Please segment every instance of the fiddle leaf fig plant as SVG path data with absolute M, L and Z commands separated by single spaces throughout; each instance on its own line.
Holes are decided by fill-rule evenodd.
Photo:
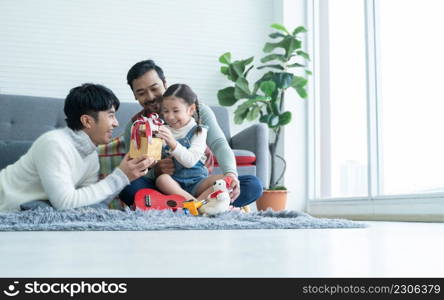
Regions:
M 285 173 L 286 165 L 285 159 L 276 153 L 278 143 L 282 133 L 282 127 L 290 123 L 292 119 L 292 113 L 285 110 L 285 93 L 288 88 L 294 89 L 301 98 L 307 98 L 307 76 L 313 74 L 306 68 L 305 63 L 310 60 L 309 54 L 303 51 L 301 35 L 307 31 L 302 25 L 289 32 L 282 24 L 272 24 L 271 27 L 276 30 L 268 36 L 274 41 L 267 42 L 262 49 L 265 55 L 260 60 L 261 65 L 254 67 L 254 56 L 241 60 L 233 60 L 231 53 L 227 52 L 219 56 L 219 61 L 222 65 L 219 70 L 233 84 L 218 91 L 217 95 L 220 106 L 237 106 L 234 112 L 234 124 L 241 124 L 245 121 L 253 121 L 257 120 L 268 125 L 273 134 L 269 147 L 271 159 L 271 169 L 269 189 L 286 189 L 278 184 Z M 277 158 L 283 161 L 283 170 L 278 177 L 275 173 L 275 167 Z M 259 79 L 253 82 L 248 79 L 251 72 L 259 72 Z M 298 69 L 302 71 L 295 75 Z

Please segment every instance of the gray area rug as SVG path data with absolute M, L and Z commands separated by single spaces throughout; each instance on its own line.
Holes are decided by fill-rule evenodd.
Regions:
M 237 211 L 231 211 L 212 217 L 193 216 L 179 211 L 175 212 L 168 210 L 133 211 L 129 209 L 125 211 L 84 207 L 84 208 L 58 211 L 52 208 L 40 208 L 31 210 L 9 213 L 0 213 L 0 231 L 138 231 L 161 230 L 224 230 L 247 229 L 296 229 L 349 228 L 362 228 L 368 226 L 364 223 L 341 219 L 334 219 L 316 218 L 304 213 L 293 211 L 283 211 L 279 212 L 267 211 L 244 213 Z

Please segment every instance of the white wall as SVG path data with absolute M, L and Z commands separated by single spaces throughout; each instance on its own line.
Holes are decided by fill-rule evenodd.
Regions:
M 286 101 L 285 103 L 286 109 L 292 112 L 292 122 L 284 127 L 284 140 L 283 151 L 287 164 L 287 168 L 284 179 L 285 185 L 289 191 L 287 209 L 298 210 L 306 210 L 307 188 L 307 171 L 306 133 L 307 131 L 306 121 L 307 113 L 307 104 L 311 97 L 310 96 L 306 99 L 301 99 L 293 89 L 288 89 L 286 95 Z M 310 33 L 311 29 L 307 26 L 306 13 L 306 0 L 283 0 L 283 23 L 287 28 L 292 29 L 304 25 Z M 303 40 L 303 46 L 309 46 L 309 36 L 307 33 Z M 310 76 L 309 81 L 314 80 Z M 307 48 L 305 51 L 309 52 Z
M 229 50 L 237 60 L 255 55 L 258 59 L 263 56 L 262 49 L 268 38 L 271 23 L 284 23 L 289 29 L 304 24 L 305 0 L 214 0 L 210 1 L 190 0 L 126 0 L 79 0 L 73 1 L 51 0 L 0 0 L 0 93 L 55 97 L 64 98 L 70 88 L 85 82 L 101 83 L 112 89 L 121 101 L 135 101 L 126 81 L 127 71 L 135 62 L 150 58 L 155 60 L 165 71 L 169 83 L 182 82 L 188 83 L 206 104 L 217 104 L 216 92 L 230 83 L 219 72 L 218 56 Z M 287 93 L 287 108 L 293 112 L 294 121 L 285 128 L 284 152 L 288 163 L 285 181 L 290 191 L 288 209 L 302 209 L 305 202 L 305 102 L 299 99 L 295 93 Z M 236 126 L 232 122 L 233 134 L 252 123 Z
M 133 96 L 126 83 L 126 72 L 136 61 L 153 58 L 165 71 L 169 83 L 182 82 L 188 83 L 207 104 L 217 104 L 216 91 L 229 83 L 219 72 L 218 56 L 230 50 L 236 58 L 246 58 L 260 53 L 270 31 L 270 24 L 281 21 L 275 12 L 281 0 L 214 0 L 210 1 L 190 0 L 126 0 L 79 0 L 73 1 L 51 0 L 1 0 L 0 5 L 0 93 L 57 97 L 64 98 L 70 88 L 85 82 L 101 83 L 112 89 L 121 101 L 133 101 Z

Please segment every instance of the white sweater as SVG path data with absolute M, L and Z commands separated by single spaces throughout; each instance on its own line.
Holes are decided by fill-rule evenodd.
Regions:
M 19 210 L 21 204 L 33 200 L 49 200 L 56 209 L 67 209 L 96 204 L 114 197 L 130 182 L 127 177 L 118 167 L 103 180 L 98 181 L 99 163 L 95 145 L 84 131 L 74 131 L 68 128 L 51 130 L 39 137 L 33 144 L 26 154 L 21 157 L 17 162 L 0 171 L 0 211 L 10 211 Z
M 192 137 L 190 141 L 190 147 L 187 149 L 178 142 L 174 151 L 171 151 L 171 155 L 176 158 L 176 160 L 186 168 L 192 168 L 200 159 L 204 164 L 206 159 L 204 154 L 206 147 L 207 129 L 202 127 L 202 131 L 198 134 L 195 133 Z M 167 125 L 168 129 L 171 131 L 173 136 L 176 140 L 185 137 L 188 132 L 196 125 L 196 122 L 192 117 L 189 122 L 183 127 L 179 129 L 175 129 Z

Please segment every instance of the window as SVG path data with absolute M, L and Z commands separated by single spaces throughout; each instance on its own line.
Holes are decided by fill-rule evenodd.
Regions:
M 379 1 L 378 17 L 379 16 L 380 79 L 382 174 L 381 190 L 383 194 L 405 194 L 444 191 L 444 141 L 442 134 L 444 127 L 444 95 L 442 70 L 444 69 L 444 41 L 442 37 L 444 2 L 437 0 L 392 0 L 388 1 Z
M 315 200 L 338 199 L 371 200 L 407 196 L 432 195 L 442 197 L 444 190 L 444 142 L 440 134 L 444 126 L 444 92 L 441 81 L 441 72 L 444 68 L 444 41 L 441 37 L 441 30 L 444 26 L 444 20 L 440 14 L 444 9 L 444 2 L 437 0 L 311 0 L 312 17 L 315 81 L 310 121 L 311 128 L 310 143 L 314 154 L 310 166 L 310 198 Z

